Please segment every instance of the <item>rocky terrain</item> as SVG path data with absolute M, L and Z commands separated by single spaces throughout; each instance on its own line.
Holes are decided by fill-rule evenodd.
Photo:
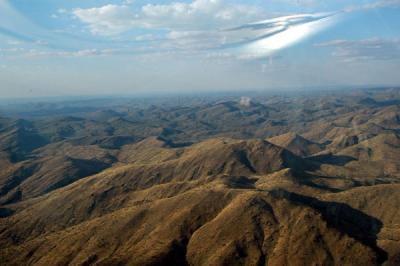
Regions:
M 0 108 L 0 265 L 392 265 L 400 265 L 400 88 L 336 91 L 313 93 L 254 95 L 244 105 L 238 95 L 207 95 L 149 99 L 102 99 L 4 104 Z

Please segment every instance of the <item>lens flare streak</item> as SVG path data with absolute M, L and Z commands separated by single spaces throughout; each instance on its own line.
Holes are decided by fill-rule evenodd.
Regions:
M 268 20 L 247 24 L 230 30 L 231 31 L 242 31 L 247 30 L 250 35 L 257 36 L 252 38 L 249 38 L 247 42 L 235 48 L 235 52 L 241 57 L 252 58 L 256 58 L 269 56 L 278 51 L 294 45 L 330 27 L 339 21 L 340 13 L 321 13 L 319 14 L 303 14 L 276 18 Z

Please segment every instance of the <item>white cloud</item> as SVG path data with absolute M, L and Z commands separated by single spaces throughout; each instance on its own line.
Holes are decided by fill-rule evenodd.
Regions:
M 20 57 L 36 58 L 45 57 L 86 57 L 103 56 L 112 55 L 118 53 L 118 51 L 113 49 L 86 49 L 71 51 L 60 51 L 52 50 L 54 51 L 46 50 L 33 49 L 19 48 L 10 48 L 6 49 L 0 49 L 0 55 L 2 52 L 5 56 Z
M 66 14 L 68 12 L 67 9 L 61 8 L 60 7 L 57 11 L 57 13 L 62 14 Z
M 136 41 L 153 41 L 160 40 L 160 37 L 153 34 L 149 34 L 151 33 L 147 34 L 140 35 L 136 37 L 135 38 Z
M 379 8 L 388 7 L 396 7 L 400 6 L 400 0 L 381 0 L 373 3 L 367 4 L 364 5 L 364 8 L 369 9 Z
M 160 28 L 178 30 L 176 29 L 186 30 L 213 29 L 230 25 L 243 23 L 258 19 L 264 12 L 258 7 L 249 5 L 231 4 L 226 3 L 222 0 L 195 0 L 191 3 L 177 2 L 166 4 L 147 4 L 143 6 L 136 12 L 129 5 L 107 5 L 100 7 L 85 9 L 74 9 L 73 14 L 82 22 L 87 24 L 92 33 L 103 35 L 115 35 L 136 28 Z
M 51 18 L 56 19 L 57 19 L 67 14 L 68 14 L 68 10 L 63 8 L 58 8 L 60 9 L 57 9 L 55 13 L 51 14 Z
M 349 62 L 361 61 L 370 60 L 391 60 L 400 59 L 400 39 L 379 39 L 375 39 L 355 40 L 335 40 L 323 43 L 317 44 L 315 46 L 322 47 L 330 47 L 334 48 L 332 55 L 338 58 L 342 61 Z
M 9 45 L 13 46 L 17 46 L 22 44 L 23 43 L 17 40 L 8 40 L 6 43 Z
M 158 29 L 169 29 L 165 36 L 150 33 L 136 37 L 135 41 L 147 42 L 147 48 L 158 52 L 181 51 L 197 53 L 201 50 L 213 49 L 220 50 L 224 53 L 235 54 L 240 59 L 244 58 L 250 59 L 269 56 L 275 52 L 292 45 L 328 27 L 338 19 L 337 15 L 331 13 L 299 14 L 260 21 L 255 23 L 241 24 L 240 21 L 253 21 L 261 17 L 262 11 L 251 6 L 223 4 L 223 0 L 196 0 L 190 3 L 175 2 L 170 4 L 160 5 L 149 4 L 142 7 L 139 13 L 133 13 L 131 8 L 125 5 L 108 5 L 98 8 L 78 9 L 73 12 L 81 21 L 86 23 L 94 34 L 110 35 L 117 34 L 139 27 L 144 27 Z M 236 28 L 230 28 L 234 25 L 244 25 Z M 219 28 L 226 28 L 220 31 Z
M 166 40 L 158 41 L 153 44 L 158 45 L 159 50 L 171 50 L 200 52 L 207 49 L 209 55 L 220 59 L 220 55 L 232 57 L 232 55 L 238 59 L 252 60 L 253 59 L 269 57 L 275 53 L 283 49 L 293 45 L 325 29 L 338 21 L 341 16 L 337 14 L 319 13 L 314 14 L 300 14 L 289 16 L 275 18 L 247 24 L 231 29 L 219 31 L 172 31 L 167 34 Z
M 14 47 L 12 48 L 0 48 L 0 53 L 8 54 L 13 53 L 24 51 L 24 48 Z
M 137 24 L 135 17 L 128 6 L 122 5 L 123 6 L 109 4 L 111 5 L 106 5 L 99 8 L 80 9 L 76 9 L 72 12 L 76 17 L 84 23 L 87 24 L 93 34 L 99 34 L 108 35 L 117 34 L 128 30 Z
M 167 34 L 165 42 L 161 44 L 161 47 L 169 49 L 188 50 L 197 50 L 217 48 L 221 46 L 225 41 L 225 35 L 223 32 L 215 31 L 172 31 Z
M 391 8 L 400 7 L 400 0 L 380 0 L 378 1 L 361 5 L 351 6 L 346 8 L 345 11 L 349 12 L 363 10 L 367 10 L 381 8 Z

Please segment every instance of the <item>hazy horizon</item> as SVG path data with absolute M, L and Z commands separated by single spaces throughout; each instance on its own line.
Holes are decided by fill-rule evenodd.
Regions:
M 135 99 L 144 99 L 161 98 L 165 99 L 179 97 L 211 97 L 215 96 L 226 97 L 237 97 L 246 96 L 253 97 L 258 95 L 269 96 L 280 96 L 278 95 L 297 96 L 298 94 L 331 93 L 339 93 L 345 91 L 354 91 L 352 92 L 371 90 L 399 89 L 400 85 L 385 85 L 378 84 L 374 85 L 350 85 L 336 86 L 294 87 L 282 88 L 260 89 L 250 89 L 224 90 L 214 89 L 194 91 L 195 90 L 174 90 L 170 89 L 146 91 L 135 91 L 124 93 L 82 94 L 73 94 L 35 95 L 29 94 L 10 96 L 8 97 L 0 96 L 0 104 L 27 102 L 65 102 L 78 100 L 83 101 L 114 99 L 115 100 L 122 99 L 126 100 Z

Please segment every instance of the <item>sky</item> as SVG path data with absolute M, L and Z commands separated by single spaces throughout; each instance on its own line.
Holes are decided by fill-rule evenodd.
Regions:
M 177 0 L 173 1 L 119 0 L 0 0 L 0 98 L 87 95 L 129 95 L 153 93 L 259 90 L 273 90 L 319 88 L 375 86 L 396 86 L 400 84 L 400 0 L 230 0 Z

